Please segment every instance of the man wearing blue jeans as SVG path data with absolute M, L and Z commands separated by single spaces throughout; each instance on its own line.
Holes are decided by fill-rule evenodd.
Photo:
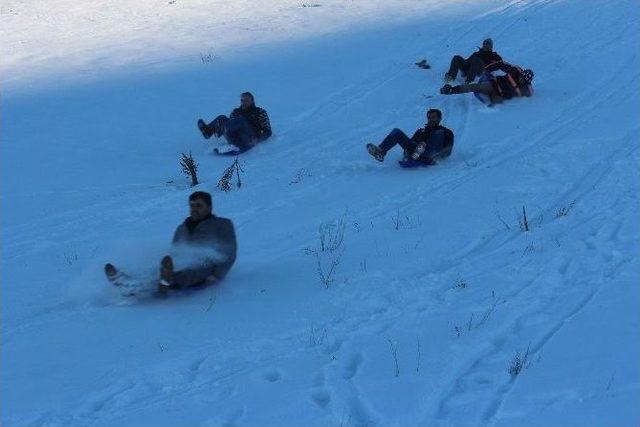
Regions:
M 243 152 L 251 148 L 259 142 L 263 141 L 270 137 L 272 133 L 270 122 L 266 110 L 256 106 L 253 95 L 249 92 L 245 92 L 241 94 L 240 103 L 240 107 L 234 109 L 229 116 L 221 115 L 208 124 L 201 119 L 197 122 L 198 127 L 205 138 L 208 139 L 214 135 L 218 138 L 224 136 L 228 143 L 237 147 L 239 152 Z
M 382 162 L 388 151 L 398 144 L 404 151 L 404 157 L 400 164 L 404 167 L 411 167 L 436 164 L 436 160 L 450 156 L 453 147 L 454 135 L 450 129 L 440 125 L 442 114 L 440 110 L 436 109 L 430 109 L 427 113 L 427 122 L 424 128 L 418 129 L 410 139 L 402 130 L 397 128 L 393 129 L 384 139 L 379 145 L 369 144 L 366 145 L 367 151 L 377 160 Z

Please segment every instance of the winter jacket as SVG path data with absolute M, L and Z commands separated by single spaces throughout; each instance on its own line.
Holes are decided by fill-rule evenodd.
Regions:
M 426 126 L 417 130 L 414 134 L 411 139 L 416 142 L 424 142 L 427 144 L 427 148 L 423 156 L 430 162 L 434 159 L 448 157 L 452 151 L 454 140 L 454 135 L 452 131 L 444 126 L 438 125 L 439 126 L 432 127 Z
M 230 114 L 230 118 L 245 117 L 249 123 L 253 131 L 254 136 L 256 137 L 258 141 L 264 141 L 272 135 L 272 132 L 270 122 L 266 110 L 254 105 L 245 110 L 239 107 L 234 109 Z
M 228 219 L 212 215 L 196 224 L 189 216 L 176 230 L 172 242 L 175 246 L 182 244 L 192 246 L 208 247 L 214 249 L 216 255 L 220 254 L 223 255 L 223 259 L 212 262 L 210 266 L 212 275 L 219 279 L 224 277 L 235 262 L 237 249 L 236 237 L 233 222 Z
M 501 97 L 505 99 L 510 99 L 514 97 L 519 97 L 523 96 L 530 97 L 533 93 L 533 87 L 529 84 L 521 84 L 520 81 L 521 74 L 523 70 L 521 67 L 512 65 L 506 62 L 500 61 L 488 65 L 484 70 L 490 73 L 497 71 L 502 71 L 506 75 L 496 76 L 491 80 L 495 91 Z
M 484 64 L 486 66 L 492 63 L 502 61 L 502 59 L 500 55 L 493 51 L 487 51 L 478 47 L 478 50 L 471 55 L 467 60 L 468 62 L 471 58 L 475 57 L 479 58 Z

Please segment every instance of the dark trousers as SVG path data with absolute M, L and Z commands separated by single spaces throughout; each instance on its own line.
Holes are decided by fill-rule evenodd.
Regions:
M 411 153 L 415 150 L 417 143 L 412 140 L 401 130 L 397 128 L 395 128 L 387 135 L 379 146 L 385 153 L 387 152 L 395 146 L 399 145 L 403 148 L 406 153 Z
M 246 118 L 241 116 L 240 117 L 230 118 L 224 115 L 220 115 L 213 120 L 208 126 L 214 132 L 218 135 L 224 135 L 224 136 L 228 143 L 237 147 L 241 150 L 245 150 L 255 145 L 255 138 L 250 124 Z
M 396 145 L 400 145 L 404 151 L 405 157 L 409 157 L 415 150 L 418 143 L 409 138 L 403 131 L 395 127 L 384 139 L 379 145 L 379 148 L 383 150 L 385 154 Z M 429 163 L 433 163 L 429 150 L 429 144 L 427 144 L 425 152 L 421 156 L 418 161 Z
M 457 55 L 452 58 L 449 70 L 447 74 L 454 80 L 457 76 L 459 70 L 468 82 L 475 80 L 483 72 L 485 65 L 481 59 L 476 56 L 472 56 L 467 59 Z

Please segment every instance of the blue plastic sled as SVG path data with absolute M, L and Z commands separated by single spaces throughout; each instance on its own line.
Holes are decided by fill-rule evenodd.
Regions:
M 431 165 L 429 164 L 421 161 L 417 161 L 412 159 L 407 159 L 409 160 L 402 160 L 398 161 L 400 167 L 405 168 L 414 168 L 427 167 Z
M 220 151 L 218 148 L 214 148 L 213 152 L 217 155 L 224 156 L 236 156 L 250 150 L 253 146 L 243 150 L 238 149 L 234 149 L 227 151 Z
M 473 96 L 474 96 L 481 102 L 486 105 L 491 106 L 491 99 L 489 95 L 482 93 L 473 92 Z M 484 72 L 478 80 L 478 83 L 487 82 L 487 81 L 491 81 L 492 79 L 493 78 L 491 74 Z

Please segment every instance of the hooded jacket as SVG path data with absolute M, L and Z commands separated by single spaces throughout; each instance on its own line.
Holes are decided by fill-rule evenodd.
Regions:
M 436 158 L 448 157 L 452 151 L 454 140 L 454 135 L 452 131 L 444 126 L 438 125 L 439 126 L 432 127 L 426 126 L 415 131 L 415 132 L 411 139 L 416 142 L 425 142 L 427 146 L 425 153 L 421 156 L 421 160 L 431 163 Z
M 230 118 L 234 118 L 243 117 L 247 119 L 253 131 L 254 136 L 256 137 L 258 141 L 264 141 L 272 135 L 272 130 L 267 112 L 263 108 L 257 107 L 255 104 L 246 109 L 243 109 L 239 107 L 234 109 L 230 114 Z
M 211 273 L 219 279 L 223 278 L 235 262 L 237 251 L 237 244 L 234 226 L 231 220 L 213 215 L 210 216 L 196 223 L 189 217 L 180 225 L 176 229 L 172 242 L 175 245 L 183 245 L 204 247 L 213 249 L 215 253 L 223 256 L 222 260 L 211 263 Z

